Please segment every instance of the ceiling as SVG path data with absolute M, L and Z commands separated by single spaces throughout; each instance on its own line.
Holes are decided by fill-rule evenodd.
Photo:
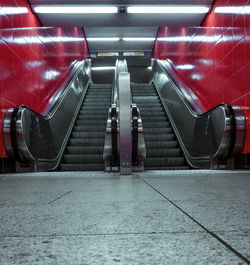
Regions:
M 44 26 L 60 26 L 64 27 L 69 26 L 77 26 L 83 28 L 87 38 L 110 37 L 117 37 L 121 38 L 126 37 L 151 37 L 155 38 L 157 34 L 159 26 L 181 27 L 186 26 L 194 27 L 200 25 L 206 14 L 130 14 L 126 13 L 108 14 L 57 14 L 39 13 L 38 16 Z M 122 8 L 131 5 L 187 5 L 204 5 L 211 7 L 214 0 L 128 0 L 29 0 L 33 9 L 35 6 L 54 5 L 61 6 L 68 5 L 72 6 L 79 5 L 114 5 Z M 107 52 L 140 51 L 145 52 L 145 56 L 150 58 L 152 49 L 155 41 L 142 41 L 138 42 L 124 41 L 120 40 L 115 42 L 102 42 L 88 41 L 89 49 L 94 58 L 97 52 Z

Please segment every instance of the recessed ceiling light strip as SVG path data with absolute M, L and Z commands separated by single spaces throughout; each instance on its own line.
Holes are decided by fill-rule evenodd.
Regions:
M 131 6 L 127 7 L 127 13 L 140 13 L 145 14 L 143 13 L 160 14 L 160 13 L 164 14 L 177 13 L 175 14 L 184 13 L 190 14 L 193 13 L 208 13 L 210 9 L 208 6 L 200 6 L 194 5 L 184 6 L 178 5 L 180 6 Z
M 50 6 L 42 5 L 40 6 L 34 6 L 34 9 L 35 13 L 44 13 L 63 14 L 89 14 L 108 13 L 118 13 L 118 7 L 112 6 L 58 6 Z

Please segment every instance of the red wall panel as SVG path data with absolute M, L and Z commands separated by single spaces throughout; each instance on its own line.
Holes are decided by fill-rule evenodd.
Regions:
M 42 27 L 36 17 L 31 11 L 29 6 L 26 0 L 1 0 L 1 6 L 0 21 L 1 25 L 0 34 L 0 127 L 0 157 L 5 156 L 4 148 L 2 142 L 2 124 L 4 113 L 7 109 L 16 105 L 23 104 L 28 106 L 41 114 L 44 113 L 49 105 L 49 101 L 54 94 L 56 94 L 71 71 L 74 64 L 77 60 L 82 60 L 89 57 L 88 49 L 84 34 L 81 28 L 58 28 Z
M 250 6 L 250 0 L 217 0 L 214 4 L 212 11 L 208 14 L 201 27 L 195 28 L 175 28 L 161 27 L 159 31 L 153 52 L 153 58 L 168 59 L 173 66 L 178 77 L 185 82 L 187 86 L 191 88 L 194 94 L 192 96 L 196 102 L 198 101 L 201 109 L 205 111 L 210 109 L 220 103 L 224 102 L 233 105 L 237 105 L 241 106 L 245 113 L 247 121 L 247 141 L 244 149 L 244 153 L 250 153 L 250 12 L 245 7 L 246 5 Z

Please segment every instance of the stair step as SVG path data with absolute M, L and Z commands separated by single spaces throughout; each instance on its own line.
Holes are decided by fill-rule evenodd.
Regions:
M 92 115 L 88 114 L 79 114 L 77 119 L 80 120 L 93 120 L 97 121 L 101 120 L 103 121 L 104 119 L 104 122 L 107 118 L 107 114 L 103 113 L 105 114 Z
M 90 114 L 95 115 L 102 114 L 106 113 L 106 116 L 108 116 L 108 110 L 104 109 L 104 111 L 100 111 L 99 109 L 81 109 L 79 113 L 80 114 Z
M 168 120 L 167 116 L 159 116 L 161 117 L 157 116 L 153 116 L 153 117 L 148 116 L 144 117 L 142 113 L 142 120 L 143 124 L 145 122 L 154 122 L 158 121 L 165 122 Z
M 87 111 L 92 112 L 90 111 L 102 112 L 106 112 L 108 113 L 110 106 L 97 106 L 91 105 L 89 106 L 82 106 L 80 110 Z
M 153 167 L 149 166 L 145 166 L 146 169 L 149 170 L 186 170 L 190 168 L 187 166 L 151 166 Z
M 185 161 L 183 157 L 169 157 L 165 158 L 159 157 L 155 157 L 151 158 L 147 158 L 145 162 L 145 166 L 148 167 L 166 167 L 185 166 Z
M 147 148 L 146 153 L 147 159 L 150 158 L 154 158 L 158 157 L 162 158 L 171 157 L 179 157 L 181 156 L 181 152 L 179 148 L 167 149 L 153 149 Z
M 103 154 L 64 154 L 63 159 L 63 163 L 70 164 L 77 164 L 86 163 L 84 164 L 91 163 L 103 163 Z
M 76 119 L 76 125 L 79 126 L 77 125 L 82 126 L 92 126 L 97 125 L 97 121 L 95 120 L 82 120 L 78 119 L 77 121 Z M 107 121 L 105 119 L 103 120 L 98 120 L 98 125 L 103 126 L 105 126 Z
M 106 127 L 104 123 L 103 125 L 95 126 L 87 126 L 75 125 L 73 128 L 73 132 L 104 132 L 106 131 Z
M 151 149 L 155 149 L 160 151 L 162 149 L 172 148 L 176 148 L 178 146 L 177 141 L 173 140 L 171 141 L 162 141 L 164 142 L 158 141 L 148 141 L 144 144 L 146 144 L 146 150 Z
M 166 141 L 170 141 L 175 140 L 175 135 L 173 134 L 159 134 L 155 135 L 157 134 L 150 135 L 152 134 L 147 134 L 145 133 L 144 135 L 146 143 L 147 142 L 152 142 L 159 141 L 161 142 Z
M 143 128 L 161 128 L 159 127 L 164 128 L 169 128 L 171 126 L 169 122 L 168 121 L 164 122 L 160 122 L 162 121 L 158 122 L 144 122 L 143 124 Z
M 75 139 L 86 138 L 103 138 L 104 140 L 105 134 L 104 130 L 103 132 L 72 132 L 71 138 Z
M 148 135 L 166 134 L 171 134 L 172 132 L 172 128 L 168 127 L 170 128 L 149 128 L 145 127 L 144 129 L 144 133 Z
M 77 145 L 79 146 L 67 146 L 66 151 L 67 154 L 101 154 L 102 156 L 103 152 L 103 148 L 105 147 L 101 146 L 83 146 Z
M 95 139 L 91 138 L 90 139 L 86 138 L 81 139 L 81 138 L 76 139 L 70 138 L 69 141 L 69 146 L 80 146 L 78 145 L 87 146 L 103 146 L 104 144 L 104 140 L 103 138 L 99 138 Z
M 104 169 L 104 165 L 103 163 L 87 164 L 67 164 L 64 163 L 60 164 L 60 170 L 63 171 L 103 171 Z

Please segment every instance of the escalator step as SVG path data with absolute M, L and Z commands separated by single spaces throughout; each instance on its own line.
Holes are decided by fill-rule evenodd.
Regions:
M 101 131 L 105 132 L 106 128 L 104 123 L 103 125 L 97 126 L 83 126 L 75 125 L 73 128 L 73 132 L 103 132 Z
M 103 138 L 104 140 L 105 134 L 104 130 L 103 132 L 72 132 L 72 136 L 70 136 L 74 139 L 87 138 Z
M 171 134 L 172 132 L 172 128 L 168 127 L 170 128 L 149 128 L 145 127 L 144 130 L 145 135 L 150 135 L 165 134 Z
M 109 107 L 103 106 L 105 107 L 101 106 L 96 106 L 92 105 L 90 106 L 82 106 L 80 110 L 87 111 L 93 111 L 100 112 L 100 113 L 104 112 L 108 113 L 110 105 Z
M 153 148 L 158 151 L 158 150 L 162 149 L 175 148 L 178 146 L 177 141 L 173 141 L 175 140 L 171 141 L 162 141 L 164 142 L 156 141 L 150 141 L 146 142 L 146 146 L 147 150 L 149 149 L 153 149 Z
M 76 124 L 77 125 L 84 126 L 88 126 L 97 125 L 97 122 L 94 120 L 83 120 L 77 119 Z M 99 125 L 101 126 L 106 125 L 106 120 L 101 121 L 100 119 L 98 122 L 98 126 Z
M 145 122 L 154 122 L 158 121 L 165 122 L 168 120 L 167 116 L 163 117 L 165 116 L 161 117 L 163 116 L 159 117 L 155 116 L 151 117 L 150 116 L 144 117 L 142 115 L 142 120 L 143 124 Z
M 181 156 L 181 152 L 179 148 L 169 149 L 155 149 L 155 148 L 153 149 L 147 148 L 147 159 L 151 158 L 160 157 L 179 157 Z
M 102 163 L 103 161 L 103 155 L 101 154 L 93 154 L 87 153 L 89 154 L 64 154 L 63 159 L 63 163 L 70 164 L 91 163 Z
M 144 134 L 144 135 L 146 142 L 157 141 L 162 141 L 160 142 L 166 141 L 170 141 L 175 140 L 175 138 L 174 134 L 156 134 L 150 135 Z
M 149 128 L 169 128 L 171 126 L 169 122 L 144 122 L 143 124 L 143 128 L 146 128 L 144 129 Z
M 86 146 L 102 146 L 104 145 L 104 141 L 103 138 L 92 139 L 92 138 L 90 139 L 86 138 L 80 139 L 82 138 L 76 139 L 70 138 L 69 141 L 69 146 L 77 146 L 81 145 Z
M 161 115 L 166 116 L 165 111 L 164 113 L 163 109 L 158 109 L 154 110 L 156 109 L 151 109 L 151 111 L 145 111 L 141 114 L 144 116 L 150 116 L 152 115 L 157 116 Z
M 80 110 L 79 114 L 90 114 L 94 115 L 102 113 L 106 113 L 106 116 L 108 116 L 108 109 L 107 111 L 103 111 L 103 112 L 97 109 L 90 109 L 92 110 L 88 109 L 87 110 L 85 109 L 81 110 Z
M 102 171 L 104 170 L 104 166 L 103 161 L 102 163 L 88 164 L 82 163 L 84 164 L 66 164 L 62 163 L 60 166 L 60 170 L 63 171 Z
M 148 105 L 150 106 L 145 105 L 147 106 L 143 106 L 138 104 L 136 105 L 138 106 L 141 113 L 143 116 L 143 113 L 150 113 L 152 111 L 163 111 L 163 108 L 157 104 L 156 106 Z
M 78 154 L 76 155 L 81 154 L 102 154 L 103 152 L 103 148 L 105 147 L 101 146 L 81 146 L 77 145 L 79 146 L 68 146 L 66 149 L 66 154 Z
M 162 166 L 163 167 L 159 166 L 151 166 L 153 167 L 149 166 L 145 166 L 147 170 L 186 170 L 190 168 L 187 166 L 166 166 L 168 167 Z
M 159 157 L 156 157 L 152 158 L 146 159 L 145 164 L 146 167 L 168 167 L 168 166 L 172 167 L 179 166 L 183 166 L 185 165 L 185 161 L 183 157 L 174 157 L 165 158 Z
M 96 122 L 100 120 L 102 121 L 106 119 L 107 117 L 106 113 L 102 114 L 94 115 L 83 114 L 79 114 L 78 117 L 79 120 L 95 120 Z

